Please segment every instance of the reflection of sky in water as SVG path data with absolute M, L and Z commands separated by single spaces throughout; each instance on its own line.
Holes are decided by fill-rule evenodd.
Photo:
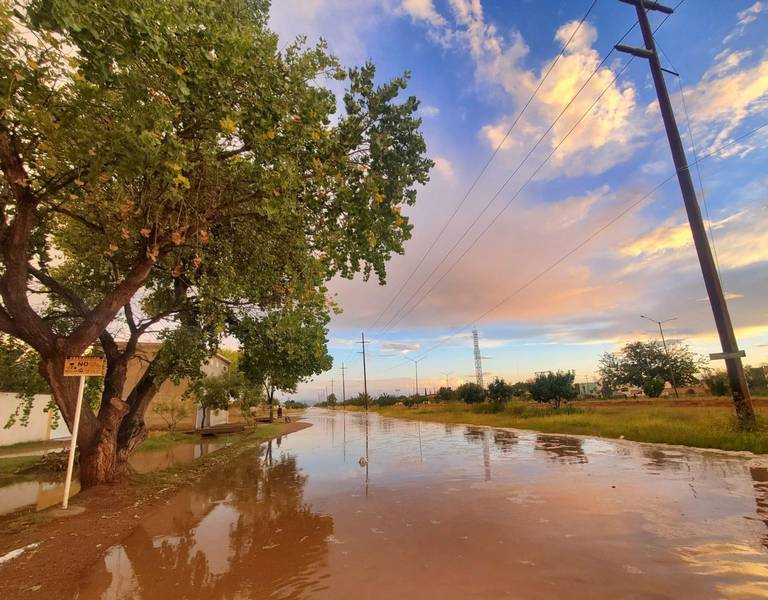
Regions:
M 312 427 L 264 447 L 260 455 L 247 456 L 181 494 L 177 506 L 164 508 L 125 543 L 128 555 L 112 548 L 100 571 L 83 589 L 82 599 L 108 598 L 119 578 L 122 589 L 135 592 L 140 579 L 143 599 L 164 598 L 180 584 L 190 598 L 305 597 L 497 597 L 512 591 L 525 598 L 547 591 L 576 598 L 642 596 L 677 597 L 682 589 L 695 598 L 763 594 L 768 583 L 765 549 L 768 471 L 746 458 L 719 453 L 529 432 L 400 421 L 368 415 L 368 469 L 357 462 L 366 455 L 365 414 L 309 411 Z M 186 587 L 182 577 L 198 578 L 199 587 Z M 146 558 L 147 548 L 158 556 Z

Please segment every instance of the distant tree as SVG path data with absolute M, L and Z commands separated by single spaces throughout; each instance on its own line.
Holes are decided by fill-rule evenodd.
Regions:
M 717 396 L 726 396 L 730 395 L 730 387 L 727 373 L 723 371 L 709 372 L 702 379 L 702 381 L 712 395 Z
M 171 432 L 175 432 L 179 423 L 192 413 L 192 403 L 187 399 L 173 396 L 163 400 L 158 400 L 152 404 L 152 411 L 162 419 L 166 423 L 167 429 Z
M 512 395 L 516 397 L 522 398 L 526 397 L 530 395 L 531 383 L 529 382 L 517 382 L 511 385 Z
M 485 397 L 485 390 L 480 385 L 471 382 L 467 382 L 458 387 L 457 390 L 458 397 L 463 401 L 468 404 L 478 403 L 483 401 Z
M 436 395 L 437 399 L 442 402 L 449 402 L 458 400 L 458 396 L 457 391 L 449 387 L 440 387 Z
M 665 351 L 661 343 L 656 341 L 646 342 L 638 341 L 627 344 L 617 353 L 605 353 L 600 360 L 600 371 L 604 386 L 614 389 L 622 385 L 631 385 L 641 388 L 648 397 L 659 397 L 666 381 L 670 381 L 673 373 L 677 385 L 688 385 L 697 382 L 696 375 L 705 368 L 707 363 L 704 358 L 691 352 L 687 346 L 680 344 L 673 344 L 668 347 L 669 355 Z M 663 384 L 658 384 L 659 379 Z
M 750 388 L 753 393 L 757 393 L 764 394 L 768 393 L 768 374 L 766 371 L 767 367 L 765 366 L 756 367 L 746 366 L 745 371 L 748 383 Z
M 509 400 L 513 394 L 513 386 L 509 384 L 502 378 L 495 378 L 494 381 L 487 386 L 487 394 L 491 401 L 499 403 Z
M 278 390 L 288 393 L 294 393 L 299 383 L 332 367 L 332 361 L 327 352 L 327 332 L 326 325 L 329 319 L 324 305 L 307 303 L 303 305 L 272 312 L 260 318 L 244 318 L 237 321 L 232 328 L 242 345 L 242 357 L 238 366 L 252 384 L 264 386 L 271 420 L 273 416 L 274 393 Z
M 374 402 L 378 406 L 385 407 L 394 405 L 401 401 L 403 397 L 386 394 L 386 393 L 379 396 Z
M 284 407 L 287 409 L 303 409 L 307 408 L 307 404 L 299 401 L 291 400 L 286 400 L 284 403 Z
M 337 399 L 334 393 L 332 393 L 327 396 L 326 401 L 326 405 L 330 407 L 334 407 L 337 403 Z
M 575 375 L 573 371 L 562 372 L 558 371 L 555 373 L 550 372 L 537 375 L 531 386 L 531 393 L 534 399 L 539 402 L 552 402 L 556 410 L 559 408 L 562 401 L 577 397 L 577 390 L 574 384 Z

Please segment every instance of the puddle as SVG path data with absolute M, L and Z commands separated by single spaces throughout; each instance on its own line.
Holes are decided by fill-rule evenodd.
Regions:
M 17 482 L 0 488 L 0 515 L 7 514 L 28 506 L 35 506 L 36 510 L 42 510 L 61 503 L 64 492 L 64 474 L 58 475 L 51 474 L 39 480 Z M 224 447 L 229 444 L 205 439 L 196 443 L 180 444 L 163 450 L 140 452 L 133 455 L 129 461 L 132 468 L 139 473 L 144 473 L 166 469 L 178 465 L 190 462 L 204 455 Z M 69 497 L 76 495 L 80 490 L 79 481 L 73 480 Z M 45 452 L 40 450 L 32 451 L 32 455 L 40 455 L 54 450 L 46 449 Z
M 669 597 L 714 598 L 759 598 L 768 592 L 768 471 L 749 459 L 719 454 L 522 432 L 430 424 L 315 410 L 308 412 L 313 427 L 265 445 L 220 468 L 176 496 L 89 569 L 76 594 L 80 600 L 136 599 L 355 598 L 634 598 Z

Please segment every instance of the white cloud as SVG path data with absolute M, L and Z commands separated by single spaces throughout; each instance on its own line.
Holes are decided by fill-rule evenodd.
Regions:
M 503 103 L 508 106 L 508 116 L 481 127 L 480 136 L 494 149 L 504 141 L 502 148 L 508 161 L 515 163 L 521 159 L 562 112 L 568 107 L 531 158 L 531 164 L 536 165 L 557 146 L 558 150 L 540 176 L 547 178 L 565 175 L 598 174 L 627 159 L 642 145 L 647 134 L 646 117 L 636 104 L 636 91 L 632 84 L 611 85 L 616 74 L 608 65 L 596 70 L 602 59 L 593 46 L 597 38 L 597 30 L 587 21 L 580 26 L 576 21 L 565 23 L 554 32 L 554 40 L 561 46 L 569 43 L 567 50 L 553 67 L 554 57 L 537 69 L 526 67 L 529 49 L 523 36 L 515 31 L 503 36 L 495 25 L 486 21 L 480 0 L 450 0 L 452 21 L 430 28 L 431 37 L 446 47 L 467 51 L 474 63 L 477 85 L 501 93 Z M 506 133 L 551 66 L 551 71 L 524 115 L 515 125 L 514 134 L 505 139 Z M 573 135 L 569 133 L 580 117 L 589 110 L 590 114 L 581 122 Z M 590 105 L 602 93 L 599 102 L 590 110 Z M 568 104 L 583 85 L 583 90 L 573 102 Z
M 420 111 L 421 115 L 427 118 L 434 118 L 440 114 L 440 110 L 438 107 L 430 105 L 424 105 L 420 107 Z
M 736 68 L 749 54 L 731 52 L 726 54 L 719 54 L 720 61 L 715 63 L 699 83 L 684 90 L 685 98 L 692 123 L 695 140 L 707 153 L 731 141 L 733 132 L 749 117 L 768 111 L 768 54 L 756 64 L 738 69 Z M 762 141 L 758 136 L 747 142 L 739 142 L 730 147 L 721 156 L 743 155 L 757 147 Z
M 390 342 L 381 344 L 381 350 L 391 350 L 396 351 L 402 354 L 407 354 L 411 352 L 415 352 L 421 348 L 421 344 L 417 343 L 405 343 Z
M 734 30 L 733 30 L 721 40 L 724 46 L 744 34 L 747 26 L 757 20 L 758 16 L 763 12 L 768 11 L 768 2 L 760 1 L 756 1 L 753 5 L 737 13 L 737 24 Z
M 451 161 L 444 157 L 433 157 L 435 164 L 434 170 L 438 173 L 443 177 L 447 179 L 455 179 L 455 170 L 453 165 Z
M 413 18 L 416 20 L 424 20 L 436 26 L 445 24 L 445 19 L 440 15 L 436 11 L 432 0 L 402 0 L 401 8 Z

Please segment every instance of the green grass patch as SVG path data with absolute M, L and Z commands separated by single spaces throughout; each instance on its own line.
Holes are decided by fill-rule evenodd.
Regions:
M 140 444 L 137 450 L 138 452 L 165 450 L 178 444 L 187 443 L 193 443 L 200 440 L 199 434 L 188 434 L 176 432 L 169 432 L 149 437 Z
M 531 402 L 513 401 L 497 412 L 456 403 L 423 406 L 411 409 L 400 407 L 376 409 L 381 415 L 447 423 L 461 423 L 536 430 L 542 432 L 587 435 L 611 438 L 624 438 L 633 441 L 674 444 L 694 447 L 730 450 L 745 450 L 760 454 L 768 453 L 768 415 L 764 409 L 759 410 L 759 429 L 751 432 L 740 431 L 736 426 L 733 410 L 727 407 L 622 405 L 602 407 L 581 407 L 576 403 L 571 403 L 556 410 L 552 407 Z
M 37 464 L 40 460 L 40 456 L 23 456 L 21 457 L 0 458 L 0 486 L 8 485 L 15 482 L 25 480 L 33 477 L 23 472 Z

